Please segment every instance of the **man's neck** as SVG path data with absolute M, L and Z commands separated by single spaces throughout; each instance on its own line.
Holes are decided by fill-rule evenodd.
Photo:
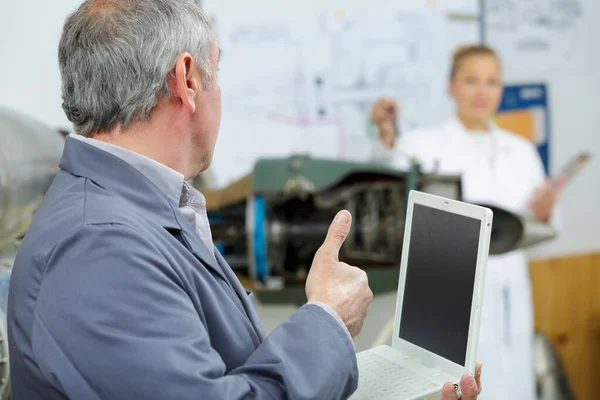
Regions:
M 180 139 L 186 135 L 179 134 L 176 126 L 167 127 L 168 124 L 162 124 L 157 121 L 153 121 L 150 123 L 141 122 L 133 125 L 124 130 L 117 126 L 113 130 L 92 135 L 92 138 L 118 146 L 140 154 L 158 162 L 182 174 L 187 180 L 189 176 L 195 174 L 190 170 L 190 166 L 186 159 L 186 145 L 185 141 Z

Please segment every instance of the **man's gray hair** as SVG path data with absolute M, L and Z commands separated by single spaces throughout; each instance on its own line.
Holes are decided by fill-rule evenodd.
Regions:
M 87 136 L 97 132 L 110 130 L 118 124 L 124 129 L 133 122 L 148 120 L 151 112 L 161 98 L 170 96 L 168 82 L 179 54 L 189 52 L 202 72 L 204 90 L 212 83 L 211 46 L 215 37 L 211 22 L 193 0 L 88 0 L 66 19 L 59 46 L 59 63 L 62 79 L 63 108 L 77 133 Z

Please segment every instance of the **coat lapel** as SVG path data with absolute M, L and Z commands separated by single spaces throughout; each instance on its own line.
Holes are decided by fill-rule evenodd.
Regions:
M 180 235 L 182 244 L 198 259 L 207 267 L 222 279 L 229 283 L 229 281 L 223 270 L 215 258 L 211 254 L 209 250 L 200 239 L 187 219 L 180 215 L 174 210 L 175 217 L 181 228 Z
M 214 253 L 218 263 L 224 273 L 228 278 L 228 280 L 241 301 L 245 312 L 252 324 L 260 341 L 264 340 L 266 335 L 257 314 L 254 302 L 252 301 L 253 294 L 246 291 L 237 277 L 231 268 L 227 263 L 218 250 L 215 247 Z
M 209 268 L 224 281 L 230 290 L 225 290 L 237 306 L 238 305 L 241 312 L 247 316 L 259 341 L 263 341 L 265 334 L 257 314 L 254 304 L 251 299 L 252 294 L 249 295 L 245 290 L 231 268 L 218 251 L 214 247 L 212 254 L 198 236 L 191 225 L 184 217 L 177 215 L 176 217 L 182 227 L 181 236 L 185 245 L 202 264 Z

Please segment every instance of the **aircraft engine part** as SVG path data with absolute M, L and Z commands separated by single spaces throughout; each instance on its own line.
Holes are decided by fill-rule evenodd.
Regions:
M 30 118 L 7 109 L 0 107 L 0 246 L 5 243 L 24 234 L 31 220 L 53 179 L 58 169 L 58 165 L 64 144 L 64 140 L 59 133 Z

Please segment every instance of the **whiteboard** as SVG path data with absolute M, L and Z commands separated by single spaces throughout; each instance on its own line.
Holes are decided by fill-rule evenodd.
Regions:
M 340 8 L 321 9 L 316 2 L 287 2 L 284 9 L 281 2 L 244 2 L 234 7 L 231 2 L 204 2 L 207 11 L 214 22 L 221 51 L 219 78 L 223 100 L 223 112 L 220 137 L 211 169 L 219 187 L 251 171 L 256 160 L 262 157 L 281 157 L 293 154 L 309 154 L 316 157 L 365 161 L 370 158 L 374 132 L 367 120 L 372 103 L 382 96 L 394 97 L 400 104 L 400 129 L 404 131 L 439 122 L 452 115 L 452 104 L 447 91 L 447 79 L 452 52 L 457 45 L 480 41 L 479 22 L 475 19 L 453 19 L 448 17 L 449 9 L 440 2 L 411 2 L 410 6 L 361 8 L 348 6 L 350 2 L 340 2 Z M 469 11 L 464 8 L 450 11 L 466 15 Z
M 311 15 L 327 10 L 343 9 L 349 11 L 393 7 L 404 10 L 414 10 L 425 6 L 438 8 L 453 13 L 476 15 L 480 15 L 480 6 L 481 0 L 406 0 L 402 1 L 394 0 L 371 0 L 367 2 L 363 0 L 329 0 L 325 2 L 321 0 L 289 0 L 285 1 L 277 0 L 197 0 L 208 13 L 215 14 L 231 14 L 244 15 L 248 13 L 255 13 L 275 15 Z
M 600 221 L 600 209 L 598 205 L 600 182 L 597 177 L 600 172 L 600 114 L 597 110 L 600 103 L 600 54 L 597 50 L 600 33 L 600 25 L 596 22 L 600 16 L 600 0 L 486 0 L 485 25 L 485 42 L 497 50 L 502 58 L 505 82 L 509 84 L 520 83 L 545 83 L 549 86 L 550 138 L 550 173 L 555 174 L 579 152 L 589 152 L 595 157 L 567 187 L 559 201 L 559 221 L 560 230 L 558 239 L 536 249 L 531 255 L 541 257 L 597 251 L 600 247 L 600 238 L 597 232 Z
M 499 52 L 503 59 L 508 60 L 505 66 L 506 74 L 510 76 L 533 72 L 554 71 L 579 71 L 590 70 L 597 67 L 597 44 L 589 38 L 598 38 L 597 20 L 598 0 L 485 0 L 485 41 Z

